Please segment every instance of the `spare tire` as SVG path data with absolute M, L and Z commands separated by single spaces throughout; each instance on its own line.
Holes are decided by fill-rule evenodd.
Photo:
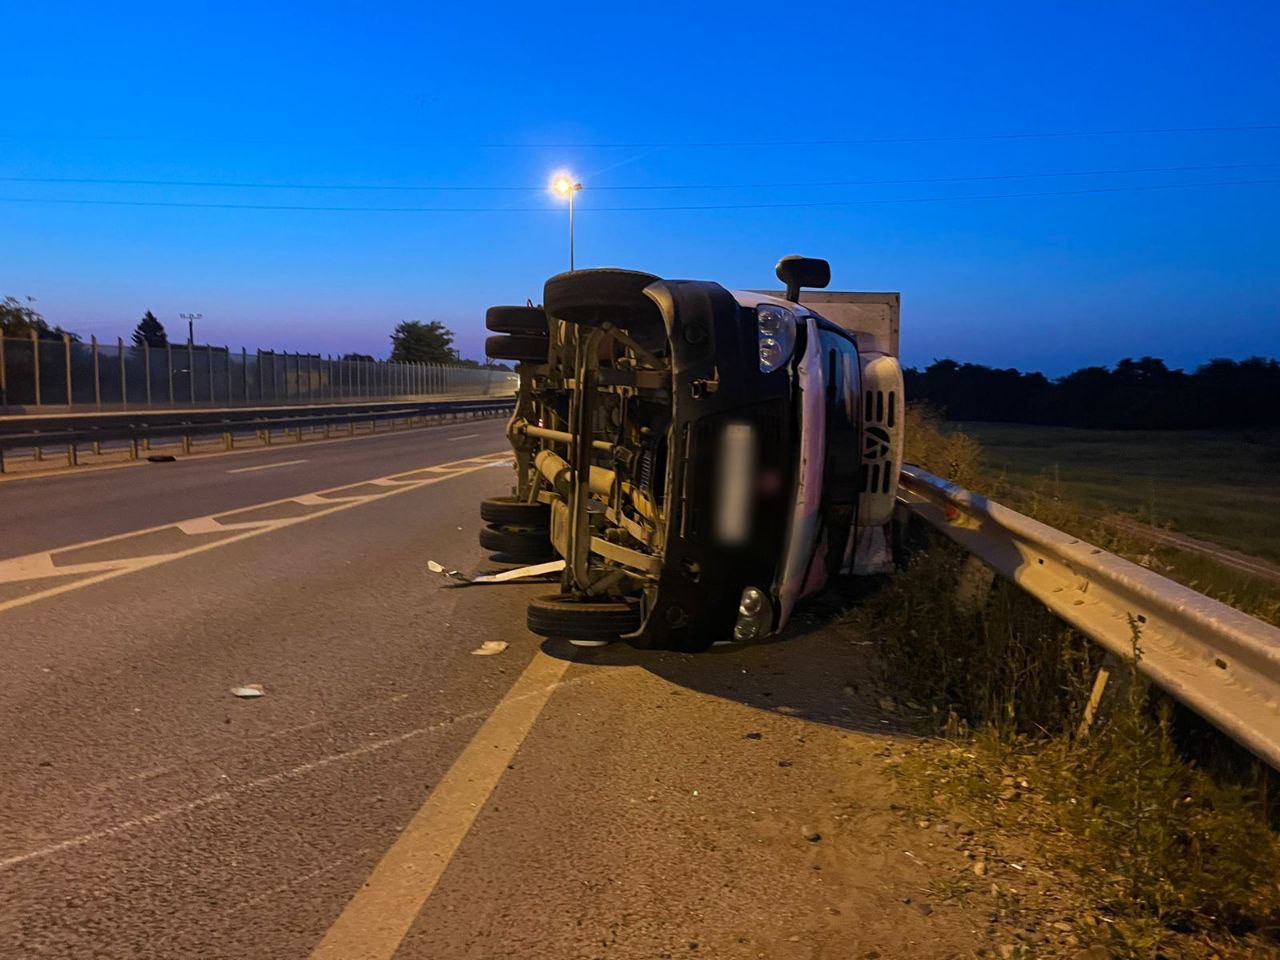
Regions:
M 662 326 L 661 314 L 656 304 L 643 292 L 645 287 L 662 278 L 648 273 L 611 268 L 598 268 L 558 274 L 547 280 L 544 289 L 544 308 L 547 316 L 575 323 L 596 325 L 609 320 L 624 328 Z
M 548 336 L 547 316 L 542 308 L 522 306 L 494 306 L 487 310 L 485 323 L 487 329 L 498 333 L 521 334 L 544 337 Z
M 530 631 L 541 636 L 569 639 L 594 640 L 614 640 L 639 628 L 641 620 L 639 601 L 605 598 L 582 598 L 565 594 L 554 594 L 536 598 L 529 602 L 527 613 L 527 624 Z
M 529 362 L 546 363 L 548 359 L 548 348 L 549 342 L 546 336 L 525 335 L 495 335 L 486 338 L 485 351 L 490 358 Z
M 480 516 L 486 523 L 499 525 L 504 524 L 546 530 L 550 525 L 550 508 L 548 504 L 540 502 L 528 503 L 509 496 L 485 499 L 480 503 Z

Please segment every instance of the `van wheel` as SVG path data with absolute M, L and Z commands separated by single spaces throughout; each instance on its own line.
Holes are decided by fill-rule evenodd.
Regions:
M 508 556 L 514 560 L 525 561 L 547 559 L 553 552 L 547 529 L 541 528 L 503 524 L 486 526 L 479 531 L 479 542 L 482 547 L 492 553 Z
M 639 601 L 611 599 L 587 599 L 565 594 L 554 594 L 536 598 L 529 603 L 527 611 L 527 624 L 530 631 L 541 636 L 569 639 L 594 640 L 614 640 L 639 628 L 641 619 Z
M 487 310 L 485 323 L 487 329 L 498 333 L 517 334 L 545 337 L 549 335 L 546 312 L 541 308 L 521 306 L 494 306 Z
M 498 335 L 486 337 L 485 352 L 490 358 L 497 359 L 546 363 L 548 359 L 548 348 L 549 342 L 547 336 L 520 335 Z
M 507 524 L 522 527 L 546 530 L 550 525 L 550 505 L 541 502 L 527 503 L 510 496 L 485 499 L 480 503 L 480 516 L 486 523 L 498 525 Z
M 558 274 L 547 280 L 544 289 L 544 308 L 548 316 L 571 322 L 595 326 L 609 319 L 626 329 L 638 325 L 662 324 L 658 306 L 643 293 L 644 288 L 661 278 L 648 273 L 610 268 L 599 268 Z

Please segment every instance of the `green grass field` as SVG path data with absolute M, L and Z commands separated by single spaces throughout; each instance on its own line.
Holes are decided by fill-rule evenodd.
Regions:
M 1115 431 L 969 422 L 948 425 L 980 441 L 984 465 L 990 473 L 1003 474 L 1012 486 L 1028 486 L 1043 478 L 1059 485 L 1061 496 L 1085 505 L 1131 514 L 1140 519 L 1249 554 L 1280 561 L 1280 431 L 1268 430 L 1162 432 L 1158 431 Z

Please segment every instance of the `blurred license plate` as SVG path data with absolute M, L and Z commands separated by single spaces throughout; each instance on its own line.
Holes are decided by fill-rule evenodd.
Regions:
M 717 468 L 717 500 L 715 510 L 715 528 L 718 539 L 726 544 L 737 545 L 746 542 L 750 535 L 756 454 L 756 438 L 753 426 L 745 423 L 729 423 L 722 430 Z

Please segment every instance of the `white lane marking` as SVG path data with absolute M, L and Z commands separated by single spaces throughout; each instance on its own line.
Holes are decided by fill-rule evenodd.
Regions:
M 447 438 L 450 442 L 475 438 L 482 435 L 478 433 L 473 433 L 464 435 L 451 437 Z
M 288 466 L 309 462 L 306 458 L 293 460 L 264 464 L 227 470 L 226 473 L 233 474 L 258 471 Z
M 345 751 L 327 755 L 284 770 L 98 829 L 67 838 L 34 850 L 0 859 L 0 872 L 30 861 L 41 859 L 146 826 L 153 826 L 179 816 L 233 800 L 246 793 L 290 781 L 338 763 L 376 753 L 414 739 L 452 727 L 458 723 L 483 718 L 487 711 L 477 710 L 454 717 L 448 720 L 411 730 Z M 558 678 L 544 689 L 527 689 L 519 696 L 513 698 L 514 688 L 498 706 L 502 706 L 522 700 L 537 700 L 539 711 L 554 690 L 565 682 Z
M 538 651 L 528 667 L 501 701 L 366 880 L 311 954 L 312 960 L 391 960 L 510 762 L 572 661 L 553 657 Z
M 397 481 L 383 491 L 337 498 L 328 506 L 302 515 L 223 523 L 217 519 L 299 501 L 298 497 L 285 498 L 112 536 L 52 550 L 0 561 L 0 583 L 39 579 L 46 576 L 80 574 L 82 578 L 1 602 L 1 612 L 72 590 L 228 545 L 275 530 L 305 522 L 377 500 L 415 490 L 490 466 L 492 461 L 475 457 L 443 465 L 452 471 L 409 481 L 395 480 L 408 474 L 421 473 L 421 468 L 378 479 Z M 181 530 L 185 527 L 207 533 L 216 531 L 219 526 L 234 533 L 230 536 L 171 552 L 58 566 L 54 562 L 60 555 L 98 545 L 123 541 L 165 530 Z M 301 496 L 317 496 L 361 487 L 371 481 L 359 481 Z M 494 453 L 485 456 L 506 458 L 508 454 Z

